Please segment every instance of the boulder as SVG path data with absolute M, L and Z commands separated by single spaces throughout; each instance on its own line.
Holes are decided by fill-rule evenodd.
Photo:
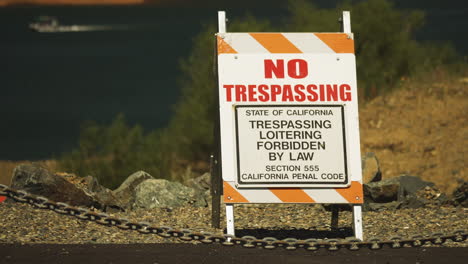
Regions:
M 395 201 L 391 201 L 393 202 L 383 203 L 372 203 L 372 202 L 364 204 L 363 209 L 365 211 L 378 211 L 395 210 L 400 208 L 401 206 L 401 202 Z
M 24 190 L 33 194 L 43 196 L 57 202 L 63 202 L 71 205 L 88 207 L 95 206 L 96 202 L 91 195 L 88 194 L 83 190 L 77 187 L 63 178 L 50 172 L 46 169 L 35 163 L 30 164 L 23 164 L 16 167 L 13 172 L 12 182 L 11 187 L 17 189 Z
M 468 207 L 468 182 L 465 181 L 460 183 L 453 193 L 453 203 L 455 206 L 459 206 Z
M 385 205 L 371 205 L 371 203 L 385 203 L 398 202 L 398 206 L 396 203 L 392 204 L 388 204 L 387 208 L 417 208 L 429 205 L 439 205 L 444 203 L 447 201 L 447 197 L 436 188 L 434 183 L 421 180 L 420 178 L 416 176 L 403 175 L 398 177 L 387 179 L 381 181 L 364 184 L 364 191 L 366 207 L 370 210 L 381 208 Z
M 206 203 L 211 203 L 211 174 L 209 173 L 204 173 L 204 174 L 198 177 L 188 180 L 186 184 L 189 187 L 195 189 L 198 193 L 198 194 L 202 196 Z
M 425 186 L 425 187 L 413 193 L 407 195 L 403 198 L 401 198 L 402 204 L 401 208 L 415 208 L 435 206 L 439 206 L 443 204 L 447 203 L 448 200 L 445 194 L 441 193 L 435 186 Z
M 400 200 L 404 200 L 407 196 L 414 195 L 420 190 L 424 189 L 426 186 L 433 187 L 435 186 L 435 184 L 431 182 L 427 182 L 422 180 L 418 177 L 416 176 L 403 175 L 399 177 L 400 185 L 399 193 L 398 198 Z
M 209 173 L 204 173 L 204 174 L 198 177 L 188 180 L 186 184 L 187 186 L 203 192 L 207 191 L 205 190 L 210 190 L 211 186 L 211 174 Z
M 98 180 L 94 177 L 90 176 L 86 176 L 85 180 L 87 188 L 85 190 L 88 194 L 92 196 L 100 206 L 100 209 L 104 211 L 124 211 L 123 206 L 121 202 L 114 194 L 111 190 L 99 184 Z
M 135 188 L 141 183 L 146 180 L 151 179 L 155 179 L 151 175 L 143 171 L 138 171 L 129 176 L 117 189 L 113 191 L 113 195 L 119 200 L 122 207 L 126 209 L 130 209 L 133 205 L 135 201 Z
M 382 178 L 382 174 L 380 168 L 379 162 L 375 154 L 371 152 L 370 153 L 366 153 L 362 158 L 362 172 L 363 182 L 365 183 L 376 182 L 381 180 Z
M 177 182 L 172 182 L 162 179 L 147 179 L 138 185 L 135 189 L 135 197 L 134 208 L 143 208 L 147 209 L 158 208 L 165 208 L 185 206 L 189 205 L 203 207 L 208 205 L 202 195 L 194 189 L 183 185 Z
M 386 179 L 381 181 L 364 184 L 364 189 L 365 201 L 381 203 L 385 203 L 395 201 L 398 199 L 398 194 L 400 186 L 400 179 L 397 177 L 395 178 Z

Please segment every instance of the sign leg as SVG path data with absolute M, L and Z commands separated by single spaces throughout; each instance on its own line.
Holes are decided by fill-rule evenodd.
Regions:
M 332 214 L 331 219 L 331 228 L 332 230 L 336 230 L 338 229 L 339 213 L 339 209 L 338 205 L 331 205 L 331 210 Z
M 213 154 L 210 157 L 210 164 L 211 182 L 211 186 L 210 190 L 212 199 L 212 211 L 211 224 L 213 228 L 220 228 L 220 212 L 221 208 L 220 204 L 220 193 L 219 189 L 221 189 L 220 183 L 220 179 L 216 165 L 216 161 Z
M 227 230 L 227 234 L 231 235 L 235 235 L 234 218 L 234 205 L 232 204 L 226 204 L 226 216 Z
M 353 219 L 354 227 L 355 237 L 361 240 L 363 240 L 363 236 L 362 217 L 362 205 L 353 205 Z

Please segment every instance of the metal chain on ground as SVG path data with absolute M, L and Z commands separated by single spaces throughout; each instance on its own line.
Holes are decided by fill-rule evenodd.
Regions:
M 164 238 L 177 238 L 182 241 L 197 241 L 207 244 L 217 243 L 227 246 L 241 245 L 246 248 L 261 248 L 270 249 L 283 248 L 287 250 L 294 250 L 301 248 L 311 251 L 318 250 L 322 248 L 331 251 L 335 251 L 344 248 L 351 250 L 358 250 L 362 248 L 380 249 L 386 246 L 391 248 L 418 247 L 428 244 L 440 245 L 449 240 L 456 242 L 462 242 L 467 239 L 468 233 L 463 230 L 457 230 L 450 234 L 435 233 L 429 236 L 418 235 L 408 239 L 404 239 L 400 237 L 393 237 L 387 240 L 383 240 L 378 238 L 372 238 L 365 242 L 355 238 L 341 239 L 315 239 L 313 238 L 301 240 L 295 238 L 279 239 L 272 237 L 266 237 L 261 239 L 251 236 L 238 237 L 226 234 L 214 234 L 207 232 L 195 232 L 188 229 L 180 229 L 164 226 L 156 226 L 146 222 L 132 222 L 124 218 L 110 216 L 104 213 L 97 213 L 85 208 L 72 206 L 65 203 L 51 201 L 47 198 L 30 194 L 26 191 L 13 189 L 5 185 L 0 184 L 0 196 L 6 196 L 18 202 L 30 204 L 38 208 L 51 210 L 61 214 L 73 216 L 81 220 L 93 221 L 101 225 L 108 226 L 114 226 L 120 229 L 137 231 L 142 234 L 155 234 Z

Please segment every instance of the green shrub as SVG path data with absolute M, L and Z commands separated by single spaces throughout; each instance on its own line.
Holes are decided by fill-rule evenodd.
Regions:
M 153 155 L 160 144 L 156 132 L 146 136 L 143 135 L 143 129 L 139 126 L 129 127 L 126 123 L 123 115 L 119 114 L 109 126 L 99 125 L 94 122 L 86 122 L 81 128 L 78 148 L 69 153 L 64 154 L 59 161 L 59 165 L 61 169 L 74 172 L 81 176 L 91 175 L 97 177 L 100 183 L 110 188 L 115 188 L 128 176 L 135 171 L 143 169 L 154 175 L 163 176 L 160 169 L 157 165 L 156 160 L 163 160 L 161 157 Z

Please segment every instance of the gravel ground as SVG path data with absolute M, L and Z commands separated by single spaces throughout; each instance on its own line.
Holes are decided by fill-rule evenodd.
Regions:
M 165 239 L 155 235 L 144 235 L 134 231 L 127 231 L 112 227 L 107 227 L 88 221 L 83 221 L 71 216 L 66 216 L 47 210 L 38 209 L 26 204 L 8 201 L 0 204 L 0 243 L 48 243 L 71 244 L 94 243 L 117 243 L 121 244 L 136 243 L 162 243 L 181 242 L 175 239 Z M 289 204 L 275 205 L 253 205 L 247 206 L 235 205 L 236 236 L 250 235 L 259 238 L 270 236 L 280 238 L 295 237 L 299 239 L 312 238 L 331 238 L 352 236 L 351 221 L 352 214 L 348 211 L 340 212 L 339 230 L 332 231 L 330 227 L 331 213 L 324 210 L 322 206 Z M 370 212 L 363 212 L 364 231 L 365 241 L 376 236 L 383 239 L 398 236 L 406 238 L 416 235 L 428 235 L 435 232 L 449 233 L 459 229 L 467 230 L 468 224 L 468 208 L 440 207 L 436 208 L 405 209 L 394 211 Z M 169 226 L 179 228 L 188 228 L 194 231 L 205 231 L 222 234 L 223 230 L 210 228 L 210 218 L 211 212 L 209 208 L 201 208 L 183 207 L 185 208 L 141 210 L 110 215 L 128 218 L 132 221 L 143 221 L 162 226 Z M 468 241 L 461 243 L 446 242 L 444 246 L 468 247 Z M 222 226 L 226 225 L 223 220 Z

